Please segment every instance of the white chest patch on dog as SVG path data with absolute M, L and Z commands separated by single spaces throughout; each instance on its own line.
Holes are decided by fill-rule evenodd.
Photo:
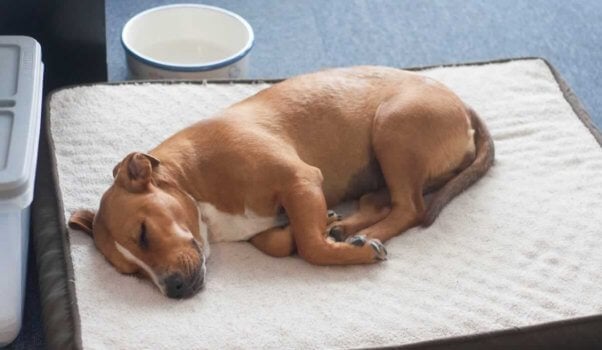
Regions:
M 198 207 L 201 214 L 201 233 L 203 230 L 203 224 L 207 224 L 208 237 L 210 242 L 223 242 L 242 241 L 247 240 L 258 233 L 271 228 L 288 224 L 288 220 L 285 215 L 265 216 L 260 216 L 251 210 L 247 208 L 243 214 L 239 215 L 235 215 L 219 211 L 216 207 L 209 203 L 199 202 Z

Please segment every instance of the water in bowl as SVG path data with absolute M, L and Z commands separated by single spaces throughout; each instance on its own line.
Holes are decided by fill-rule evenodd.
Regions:
M 180 40 L 174 40 L 152 43 L 141 49 L 141 53 L 156 60 L 170 63 L 181 64 L 205 64 L 211 62 L 222 60 L 230 56 L 232 53 L 217 44 L 195 39 L 182 39 Z

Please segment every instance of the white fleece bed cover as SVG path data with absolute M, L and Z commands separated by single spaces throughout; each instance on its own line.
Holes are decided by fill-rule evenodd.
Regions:
M 490 129 L 496 144 L 496 164 L 482 180 L 450 203 L 430 229 L 414 228 L 388 242 L 389 260 L 372 266 L 314 267 L 295 257 L 275 259 L 262 254 L 246 242 L 213 244 L 205 290 L 191 299 L 178 301 L 166 298 L 149 282 L 117 273 L 96 249 L 91 239 L 80 231 L 69 231 L 83 346 L 88 349 L 174 349 L 269 348 L 280 349 L 349 348 L 395 345 L 524 326 L 602 313 L 602 149 L 565 100 L 548 66 L 542 60 L 524 60 L 493 64 L 429 69 L 422 73 L 444 82 L 478 111 Z M 77 208 L 96 209 L 101 195 L 112 181 L 111 169 L 127 152 L 149 150 L 172 133 L 268 86 L 264 84 L 213 85 L 189 84 L 133 84 L 114 86 L 100 85 L 67 89 L 54 94 L 50 103 L 51 127 L 66 218 Z

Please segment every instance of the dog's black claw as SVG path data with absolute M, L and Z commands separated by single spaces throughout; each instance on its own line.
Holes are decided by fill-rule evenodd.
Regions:
M 386 260 L 387 258 L 388 253 L 385 247 L 380 240 L 376 239 L 370 239 L 369 243 L 375 252 L 376 253 L 375 258 L 375 259 L 380 260 Z
M 343 228 L 340 226 L 334 226 L 329 230 L 328 235 L 329 236 L 334 239 L 334 241 L 338 242 L 342 242 L 344 238 Z
M 365 236 L 357 235 L 355 236 L 353 236 L 347 239 L 346 242 L 355 246 L 361 247 L 361 246 L 365 245 L 366 241 L 366 237 Z
M 335 218 L 335 221 L 340 221 L 342 218 L 342 216 L 338 214 L 333 210 L 328 210 L 327 214 L 328 218 Z

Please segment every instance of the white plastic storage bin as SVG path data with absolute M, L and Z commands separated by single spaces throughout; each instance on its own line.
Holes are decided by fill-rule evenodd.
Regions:
M 13 341 L 21 327 L 26 277 L 28 244 L 29 238 L 29 221 L 30 207 L 33 197 L 41 116 L 43 66 L 41 60 L 41 47 L 33 38 L 18 36 L 0 36 L 0 347 Z

